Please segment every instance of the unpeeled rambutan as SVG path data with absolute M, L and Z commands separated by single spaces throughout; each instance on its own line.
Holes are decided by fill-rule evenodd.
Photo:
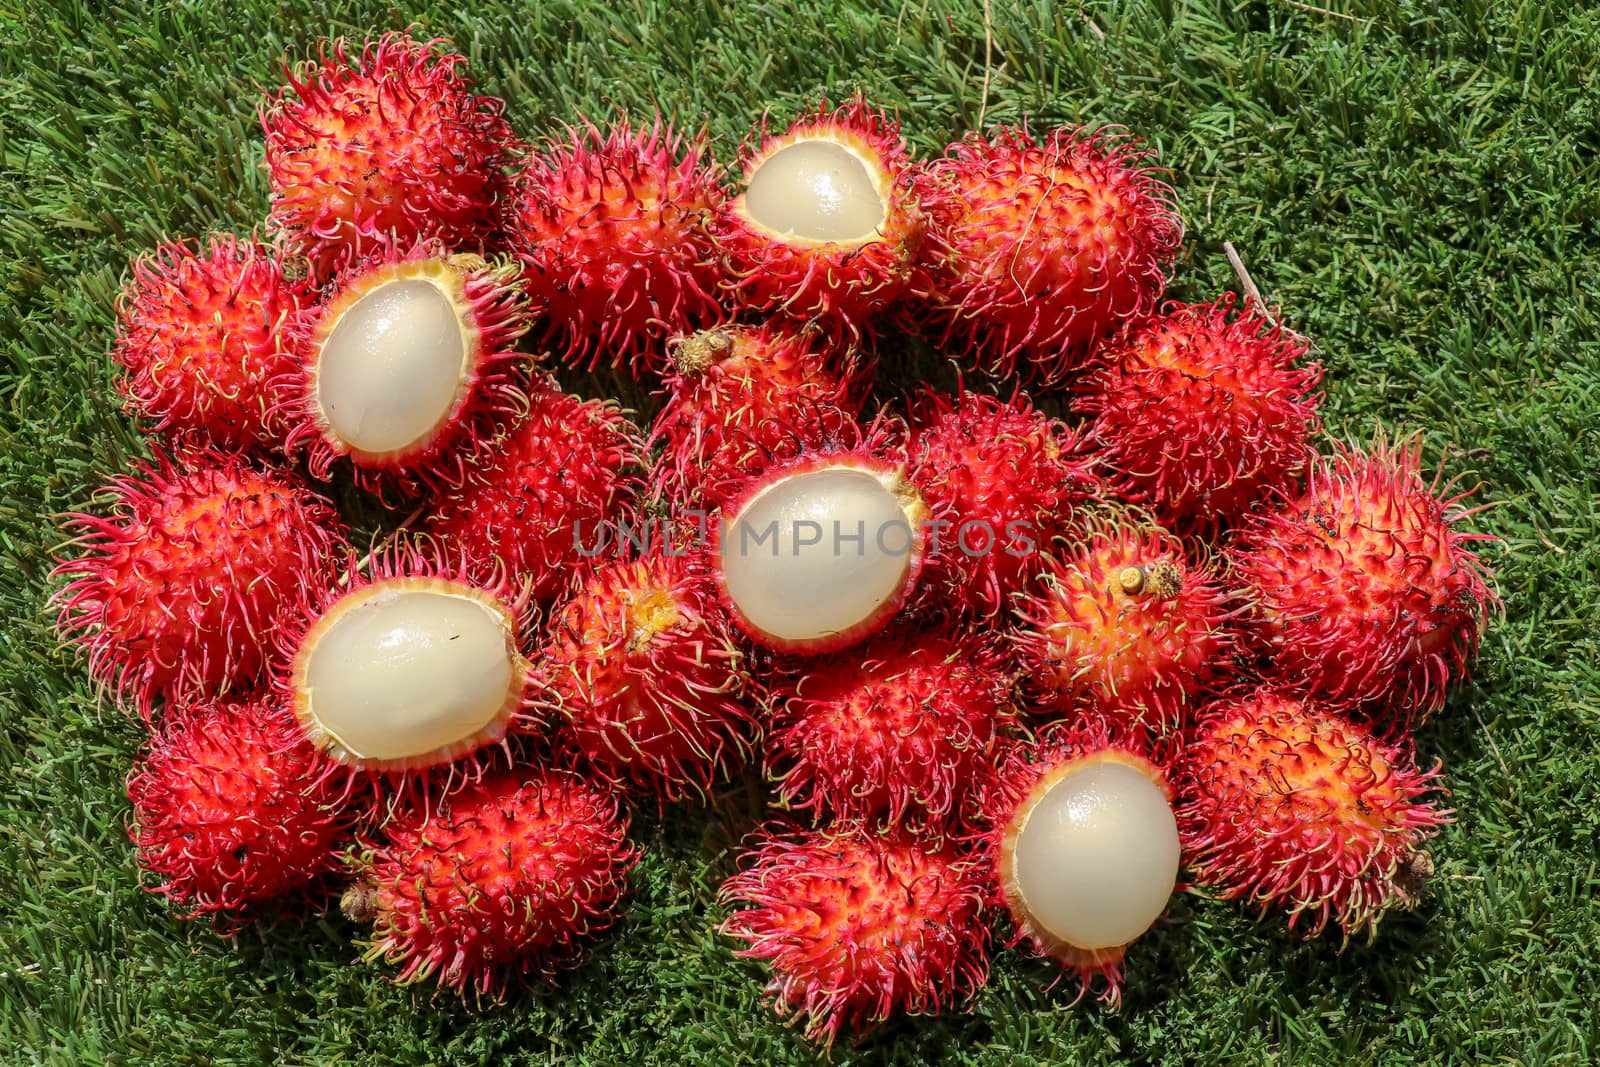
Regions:
M 249 690 L 263 677 L 272 634 L 306 602 L 307 589 L 331 578 L 344 530 L 330 504 L 282 473 L 265 471 L 238 457 L 196 450 L 180 466 L 164 454 L 107 486 L 109 516 L 69 515 L 85 554 L 60 563 L 54 573 L 70 580 L 56 596 L 61 633 L 87 650 L 91 677 L 150 718 L 156 700 L 200 699 Z
M 418 239 L 437 239 L 457 251 L 482 251 L 504 184 L 514 139 L 499 99 L 475 94 L 462 68 L 466 60 L 440 40 L 421 43 L 400 32 L 365 43 L 359 58 L 352 59 L 342 38 L 294 71 L 286 70 L 289 84 L 262 107 L 260 116 L 266 142 L 265 159 L 272 198 L 270 222 L 289 235 L 325 276 L 362 257 L 386 237 L 406 245 Z
M 722 274 L 711 247 L 706 220 L 721 196 L 707 153 L 698 141 L 687 145 L 659 119 L 649 130 L 635 131 L 621 119 L 605 134 L 587 122 L 529 159 L 515 181 L 504 219 L 508 242 L 523 264 L 525 283 L 542 318 L 538 339 L 572 366 L 593 369 L 600 365 L 659 370 L 662 345 L 669 336 L 696 328 L 718 315 L 716 293 Z
M 438 806 L 392 820 L 361 874 L 361 882 L 345 895 L 345 910 L 354 918 L 375 924 L 367 959 L 401 965 L 399 983 L 434 977 L 444 989 L 498 998 L 513 981 L 548 978 L 580 961 L 587 944 L 616 921 L 638 853 L 627 841 L 627 821 L 614 794 L 571 773 L 552 770 L 497 772 L 444 799 Z
M 255 242 L 218 234 L 198 250 L 174 241 L 136 260 L 117 304 L 117 341 L 112 355 L 126 373 L 118 385 L 134 413 L 152 420 L 156 429 L 181 439 L 233 450 L 278 445 L 284 429 L 272 416 L 277 407 L 276 382 L 295 367 L 294 351 L 286 330 L 313 301 L 308 282 L 290 277 L 274 253 Z
M 1451 816 L 1426 794 L 1438 787 L 1439 767 L 1421 772 L 1407 751 L 1300 699 L 1265 690 L 1219 701 L 1205 713 L 1182 757 L 1184 799 L 1177 808 L 1187 857 L 1200 882 L 1219 890 L 1224 899 L 1245 898 L 1262 907 L 1286 910 L 1291 929 L 1303 918 L 1308 920 L 1307 939 L 1318 936 L 1331 921 L 1348 937 L 1366 928 L 1372 934 L 1387 911 L 1414 906 L 1433 864 L 1422 846 Z
M 1307 345 L 1254 309 L 1236 315 L 1231 292 L 1210 305 L 1178 305 L 1136 330 L 1098 363 L 1080 383 L 1075 409 L 1092 417 L 1090 434 L 1124 498 L 1145 503 L 1167 521 L 1207 531 L 1236 518 L 1273 492 L 1290 489 L 1314 454 L 1309 438 L 1318 428 L 1320 364 L 1296 365 Z
M 1272 662 L 1268 680 L 1336 709 L 1368 709 L 1406 725 L 1424 719 L 1442 705 L 1450 679 L 1462 676 L 1477 648 L 1488 612 L 1499 604 L 1482 562 L 1470 550 L 1471 543 L 1492 538 L 1459 530 L 1457 525 L 1473 512 L 1460 506 L 1467 493 L 1447 497 L 1437 478 L 1431 488 L 1422 480 L 1420 438 L 1390 444 L 1381 437 L 1369 453 L 1343 446 L 1311 467 L 1306 491 L 1249 520 L 1233 555 L 1234 571 L 1244 582 Z
M 993 374 L 1006 375 L 1020 365 L 1046 384 L 1062 380 L 1098 342 L 1152 311 L 1165 285 L 1165 275 L 1181 246 L 1183 225 L 1173 206 L 1171 189 L 1146 165 L 1150 154 L 1110 130 L 1053 129 L 1041 142 L 1024 129 L 1000 128 L 951 145 L 945 157 L 928 164 L 919 185 L 928 220 L 928 235 L 913 288 L 938 327 L 943 347 Z
M 165 715 L 126 784 L 134 815 L 129 830 L 141 866 L 162 880 L 150 889 L 186 909 L 185 919 L 209 914 L 224 931 L 238 924 L 263 902 L 284 897 L 309 895 L 343 867 L 339 846 L 351 822 L 326 780 L 315 772 L 315 752 L 299 737 L 291 718 L 270 699 L 244 703 L 205 701 L 174 706 Z
M 988 958 L 983 895 L 971 865 L 950 849 L 931 850 L 911 840 L 856 832 L 810 831 L 771 835 L 747 858 L 750 866 L 724 883 L 721 900 L 751 906 L 732 912 L 719 928 L 724 935 L 747 943 L 736 955 L 765 961 L 773 972 L 766 990 L 779 1014 L 804 1021 L 806 1037 L 831 1044 L 841 1030 L 858 1034 L 895 1015 L 933 1014 L 972 998 L 988 980 Z

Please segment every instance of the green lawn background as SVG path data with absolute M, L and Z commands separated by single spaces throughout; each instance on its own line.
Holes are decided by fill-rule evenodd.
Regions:
M 114 402 L 107 359 L 114 296 L 129 259 L 164 236 L 250 228 L 265 214 L 256 88 L 277 83 L 281 59 L 320 35 L 404 27 L 452 37 L 524 135 L 535 136 L 580 113 L 665 111 L 710 133 L 723 160 L 765 108 L 784 118 L 819 94 L 858 90 L 900 114 L 909 140 L 925 155 L 981 121 L 1123 123 L 1161 149 L 1190 231 L 1173 294 L 1200 300 L 1234 284 L 1221 244 L 1232 240 L 1289 324 L 1312 337 L 1327 368 L 1329 432 L 1364 442 L 1383 423 L 1424 431 L 1429 461 L 1478 481 L 1496 507 L 1473 521 L 1505 540 L 1490 550 L 1508 610 L 1490 629 L 1477 677 L 1420 736 L 1423 754 L 1445 759 L 1460 820 L 1437 842 L 1437 893 L 1421 912 L 1387 922 L 1375 945 L 1304 944 L 1226 904 L 1180 898 L 1167 925 L 1135 946 L 1120 1014 L 1044 989 L 1050 968 L 1004 953 L 972 1013 L 887 1027 L 835 1063 L 1593 1063 L 1599 1055 L 1600 915 L 1596 902 L 1600 783 L 1600 354 L 1595 323 L 1600 289 L 1600 13 L 1534 2 L 1298 4 L 1048 3 L 878 5 L 871 1 L 341 5 L 338 20 L 308 0 L 160 5 L 3 1 L 0 7 L 0 789 L 0 1064 L 808 1064 L 819 1057 L 760 1000 L 761 973 L 711 933 L 726 825 L 697 810 L 637 824 L 646 850 L 629 919 L 561 989 L 476 1015 L 354 963 L 353 928 L 335 914 L 222 941 L 203 925 L 179 924 L 137 884 L 121 787 L 141 731 L 94 700 L 75 656 L 59 647 L 44 609 L 58 518 L 146 447 Z M 936 368 L 895 363 L 902 384 Z

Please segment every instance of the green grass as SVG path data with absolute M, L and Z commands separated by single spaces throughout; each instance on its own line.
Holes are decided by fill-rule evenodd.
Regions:
M 1593 1062 L 1600 1054 L 1593 990 L 1600 985 L 1600 756 L 1600 343 L 1600 88 L 1600 12 L 1527 0 L 1357 1 L 1338 17 L 1287 3 L 995 3 L 987 33 L 981 7 L 934 0 L 887 9 L 868 0 L 353 5 L 359 12 L 333 24 L 307 0 L 147 5 L 0 0 L 0 611 L 0 1063 L 74 1064 L 441 1063 L 807 1064 L 818 1056 L 760 1000 L 761 975 L 712 934 L 714 885 L 727 868 L 715 825 L 697 813 L 639 825 L 646 850 L 629 919 L 561 989 L 476 1015 L 354 964 L 353 928 L 335 914 L 222 941 L 203 925 L 179 924 L 140 885 L 124 829 L 123 782 L 140 730 L 92 698 L 80 661 L 59 646 L 44 610 L 57 519 L 146 446 L 113 402 L 108 361 L 114 295 L 129 259 L 164 235 L 253 227 L 266 208 L 255 114 L 258 87 L 276 82 L 282 55 L 329 31 L 356 34 L 406 23 L 453 37 L 526 135 L 583 111 L 662 109 L 710 130 L 724 156 L 758 114 L 858 88 L 899 112 L 917 149 L 930 153 L 981 119 L 1125 123 L 1161 148 L 1191 230 L 1175 293 L 1193 300 L 1234 284 L 1220 246 L 1231 239 L 1292 326 L 1314 338 L 1328 370 L 1330 432 L 1365 441 L 1382 422 L 1423 431 L 1431 461 L 1482 479 L 1506 614 L 1489 631 L 1477 677 L 1420 736 L 1423 753 L 1445 759 L 1460 820 L 1439 839 L 1437 892 L 1421 912 L 1391 920 L 1372 947 L 1300 942 L 1230 906 L 1187 896 L 1161 931 L 1136 945 L 1120 1014 L 1043 989 L 1049 969 L 1004 953 L 972 1013 L 896 1026 L 832 1056 L 839 1063 L 1241 1062 Z

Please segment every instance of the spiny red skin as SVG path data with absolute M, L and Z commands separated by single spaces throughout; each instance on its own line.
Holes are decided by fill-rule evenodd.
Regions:
M 616 922 L 629 873 L 640 855 L 627 841 L 627 821 L 613 793 L 572 773 L 552 769 L 504 772 L 487 777 L 442 802 L 434 811 L 390 822 L 365 879 L 376 888 L 376 918 L 368 960 L 402 965 L 397 981 L 404 983 L 435 977 L 440 985 L 459 994 L 499 999 L 510 984 L 550 978 L 581 961 L 586 945 Z
M 1050 544 L 1068 528 L 1075 505 L 1083 502 L 1099 485 L 1093 461 L 1085 456 L 1076 435 L 1065 424 L 1034 409 L 1021 392 L 1008 401 L 964 391 L 953 400 L 929 389 L 913 401 L 911 416 L 912 478 L 925 497 L 945 503 L 952 526 L 942 531 L 939 548 L 930 555 L 925 581 L 946 602 L 966 614 L 987 618 L 1005 609 L 1045 564 Z
M 970 789 L 995 756 L 998 728 L 1012 717 L 1009 698 L 1011 680 L 996 649 L 971 636 L 890 633 L 877 636 L 859 648 L 804 665 L 803 672 L 781 702 L 764 748 L 782 801 L 786 806 L 811 812 L 818 820 L 880 828 L 905 827 L 937 834 L 950 830 L 966 810 Z
M 927 164 L 919 186 L 929 220 L 929 235 L 912 285 L 946 351 L 969 353 L 975 366 L 1002 377 L 1020 367 L 1045 385 L 1061 382 L 1097 343 L 1153 312 L 1182 242 L 1183 225 L 1173 206 L 1171 189 L 1147 165 L 1150 154 L 1116 130 L 1054 129 L 1040 141 L 1025 129 L 999 128 L 949 146 L 945 157 Z
M 1235 611 L 1209 568 L 1187 561 L 1179 539 L 1159 527 L 1115 519 L 1089 528 L 1087 538 L 1061 556 L 1049 559 L 1033 592 L 1019 603 L 1018 651 L 1027 677 L 1046 701 L 1093 708 L 1114 718 L 1162 733 L 1178 726 L 1185 708 L 1229 662 L 1234 641 L 1230 624 Z M 1143 588 L 1131 591 L 1121 583 L 1126 568 L 1142 568 Z
M 750 866 L 723 884 L 721 900 L 751 906 L 732 912 L 719 928 L 724 935 L 747 943 L 736 955 L 766 961 L 773 974 L 766 988 L 779 1014 L 804 1023 L 806 1037 L 830 1046 L 841 1031 L 858 1035 L 892 1016 L 933 1014 L 971 999 L 988 980 L 988 952 L 983 893 L 971 865 L 950 849 L 930 850 L 910 840 L 836 829 L 772 834 L 746 858 Z
M 542 318 L 536 342 L 555 351 L 570 365 L 592 370 L 599 366 L 628 367 L 636 376 L 647 370 L 660 372 L 662 345 L 667 338 L 713 320 L 719 313 L 715 296 L 723 275 L 712 248 L 705 220 L 722 198 L 711 162 L 700 142 L 687 144 L 658 118 L 650 129 L 635 131 L 621 119 L 605 134 L 587 121 L 527 160 L 514 185 L 504 220 L 508 241 L 523 265 L 526 285 Z
M 1275 493 L 1291 490 L 1315 454 L 1309 439 L 1320 427 L 1320 364 L 1296 365 L 1305 356 L 1306 343 L 1252 309 L 1236 314 L 1231 292 L 1212 304 L 1176 305 L 1160 318 L 1137 329 L 1079 383 L 1075 409 L 1093 419 L 1088 428 L 1124 499 L 1145 503 L 1171 524 L 1210 533 Z
M 565 393 L 552 381 L 535 388 L 524 420 L 487 450 L 488 460 L 465 484 L 448 490 L 437 501 L 426 526 L 431 532 L 460 546 L 475 577 L 486 579 L 502 568 L 514 584 L 525 584 L 534 600 L 549 601 L 569 588 L 575 575 L 590 562 L 581 553 L 604 533 L 603 523 L 634 523 L 633 503 L 647 465 L 646 448 L 638 430 L 613 401 L 587 401 Z
M 1437 479 L 1431 488 L 1422 480 L 1420 438 L 1390 444 L 1381 438 L 1369 453 L 1342 445 L 1312 466 L 1305 492 L 1248 521 L 1233 555 L 1234 569 L 1255 604 L 1255 621 L 1272 663 L 1268 681 L 1339 710 L 1365 710 L 1402 729 L 1423 720 L 1442 705 L 1450 680 L 1465 676 L 1490 611 L 1500 605 L 1483 562 L 1469 550 L 1473 542 L 1493 539 L 1461 531 L 1457 525 L 1473 512 L 1460 506 L 1467 493 L 1445 498 Z
M 269 220 L 311 259 L 323 278 L 368 255 L 387 236 L 406 245 L 418 239 L 437 239 L 457 251 L 481 251 L 495 218 L 515 142 L 499 99 L 474 94 L 463 69 L 466 60 L 441 40 L 418 42 L 403 33 L 390 33 L 365 44 L 359 57 L 348 56 L 346 40 L 333 40 L 331 58 L 324 44 L 317 58 L 285 72 L 289 84 L 263 105 L 260 114 L 272 204 Z
M 725 494 L 732 484 L 847 433 L 865 402 L 865 375 L 852 353 L 839 362 L 818 351 L 815 337 L 770 326 L 727 325 L 677 340 L 674 365 L 665 378 L 667 399 L 652 428 L 651 442 L 665 445 L 653 482 L 654 494 L 682 505 Z
M 877 238 L 865 243 L 788 241 L 752 223 L 745 212 L 743 193 L 719 206 L 713 221 L 717 246 L 727 259 L 732 299 L 741 309 L 817 324 L 825 333 L 858 339 L 871 333 L 873 320 L 906 290 L 925 226 L 916 188 L 916 170 L 896 122 L 858 96 L 834 110 L 823 100 L 815 111 L 798 117 L 782 134 L 770 135 L 764 120 L 740 152 L 741 190 L 747 187 L 759 164 L 771 154 L 795 140 L 813 139 L 818 135 L 847 144 L 887 176 L 889 186 L 887 219 Z
M 112 355 L 125 372 L 118 385 L 132 411 L 181 442 L 234 450 L 275 447 L 284 429 L 270 416 L 275 406 L 273 381 L 292 370 L 296 362 L 284 328 L 315 301 L 307 281 L 289 278 L 280 259 L 260 243 L 219 234 L 198 249 L 173 241 L 136 260 L 117 305 L 117 339 Z
M 163 454 L 106 487 L 108 515 L 70 514 L 85 555 L 59 564 L 53 575 L 70 579 L 56 597 L 60 633 L 86 650 L 91 676 L 150 720 L 157 701 L 207 699 L 231 692 L 249 692 L 261 679 L 269 658 L 271 635 L 305 603 L 308 589 L 330 579 L 345 533 L 331 505 L 281 472 L 268 472 L 241 458 L 201 450 L 188 455 L 182 467 Z
M 1452 815 L 1427 795 L 1438 789 L 1439 767 L 1419 771 L 1408 748 L 1386 742 L 1335 715 L 1291 697 L 1265 690 L 1219 701 L 1206 712 L 1181 757 L 1183 799 L 1177 810 L 1185 858 L 1200 882 L 1219 890 L 1224 899 L 1244 898 L 1262 907 L 1287 911 L 1290 929 L 1306 919 L 1308 940 L 1333 923 L 1348 937 L 1365 929 L 1373 934 L 1386 911 L 1415 903 L 1415 890 L 1403 884 L 1419 849 Z
M 606 780 L 656 794 L 663 803 L 706 795 L 711 786 L 745 761 L 756 726 L 742 699 L 747 683 L 744 667 L 716 598 L 716 586 L 695 557 L 656 555 L 634 560 L 620 559 L 598 566 L 555 617 L 539 668 L 546 696 L 563 721 L 560 744 L 581 755 Z
M 314 774 L 314 753 L 295 732 L 291 718 L 269 699 L 246 703 L 200 702 L 173 707 L 164 718 L 126 784 L 134 815 L 129 830 L 141 866 L 162 880 L 149 889 L 183 908 L 186 920 L 209 914 L 220 931 L 235 932 L 262 902 L 284 897 L 308 897 L 343 867 L 339 847 L 351 821 L 332 790 Z

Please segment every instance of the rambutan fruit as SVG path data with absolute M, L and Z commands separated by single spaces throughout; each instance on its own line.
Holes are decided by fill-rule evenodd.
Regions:
M 549 979 L 580 961 L 588 943 L 615 923 L 638 852 L 627 841 L 627 821 L 614 794 L 567 771 L 551 770 L 497 772 L 443 799 L 436 807 L 393 819 L 385 828 L 385 840 L 372 851 L 358 884 L 345 894 L 344 909 L 353 919 L 374 923 L 366 959 L 400 965 L 399 983 L 435 978 L 444 989 L 498 999 L 513 982 Z
M 271 635 L 305 603 L 307 589 L 331 578 L 344 531 L 330 503 L 281 473 L 265 471 L 242 459 L 199 450 L 187 455 L 182 467 L 164 454 L 107 486 L 107 517 L 77 513 L 68 517 L 85 554 L 60 563 L 53 574 L 70 579 L 56 597 L 59 631 L 87 651 L 91 676 L 149 719 L 157 700 L 177 701 L 248 692 L 262 679 L 269 656 Z
M 513 265 L 492 266 L 476 256 L 447 256 L 439 246 L 421 243 L 404 254 L 392 247 L 343 274 L 327 303 L 303 325 L 303 364 L 286 384 L 287 451 L 305 450 L 312 475 L 326 480 L 336 460 L 349 458 L 359 484 L 381 491 L 391 485 L 410 495 L 429 485 L 460 485 L 499 427 L 528 406 L 517 364 L 524 358 L 511 347 L 527 328 L 527 307 Z
M 1171 190 L 1148 165 L 1149 153 L 1115 132 L 1062 128 L 1037 141 L 1026 129 L 1000 128 L 951 145 L 945 157 L 929 163 L 919 184 L 928 219 L 928 236 L 912 288 L 933 319 L 945 350 L 968 353 L 977 367 L 997 375 L 1008 375 L 1020 366 L 1046 385 L 1061 381 L 1097 343 L 1153 311 L 1182 242 L 1183 224 L 1173 205 Z
M 1189 562 L 1179 539 L 1157 526 L 1122 517 L 1087 522 L 1085 540 L 1048 560 L 1034 589 L 1018 603 L 1021 622 L 1015 636 L 1027 679 L 1048 702 L 1091 707 L 1112 717 L 1160 732 L 1176 727 L 1185 708 L 1226 662 L 1233 645 L 1229 599 L 1208 567 Z
M 1075 409 L 1091 417 L 1089 433 L 1124 498 L 1147 504 L 1167 522 L 1207 532 L 1236 519 L 1270 494 L 1291 488 L 1315 453 L 1309 439 L 1320 427 L 1320 364 L 1297 365 L 1307 345 L 1254 309 L 1235 314 L 1231 292 L 1212 304 L 1177 306 L 1136 330 L 1096 364 L 1080 383 Z
M 655 553 L 639 559 L 617 559 L 595 568 L 553 619 L 538 670 L 547 700 L 564 721 L 560 743 L 579 753 L 604 778 L 653 792 L 666 802 L 701 795 L 746 759 L 755 722 L 742 701 L 747 682 L 743 662 L 717 601 L 715 584 L 695 556 Z
M 441 552 L 434 559 L 415 546 L 403 546 L 376 553 L 362 576 L 352 561 L 342 581 L 317 586 L 312 603 L 280 632 L 279 660 L 287 665 L 277 682 L 303 733 L 331 769 L 381 773 L 394 777 L 462 760 L 500 741 L 530 718 L 532 668 L 521 654 L 527 598 L 513 593 L 507 581 L 475 582 L 464 563 Z M 465 778 L 479 772 L 479 765 L 470 762 Z
M 260 116 L 265 138 L 265 158 L 272 200 L 270 221 L 307 254 L 324 277 L 365 256 L 387 237 L 405 245 L 420 239 L 439 240 L 456 251 L 480 251 L 494 222 L 515 141 L 498 98 L 476 95 L 463 69 L 466 60 L 442 41 L 417 42 L 404 33 L 390 33 L 365 44 L 358 59 L 349 56 L 343 38 L 287 74 L 289 84 L 263 105 Z
M 949 526 L 941 531 L 940 544 L 930 552 L 924 581 L 941 599 L 977 616 L 991 616 L 1006 608 L 1043 566 L 1051 543 L 1066 530 L 1075 504 L 1083 501 L 1098 485 L 1092 461 L 1082 453 L 1076 435 L 1061 422 L 1036 410 L 1020 392 L 1008 401 L 965 391 L 953 399 L 927 390 L 912 405 L 910 448 L 912 479 L 925 498 L 940 501 L 948 510 Z
M 1439 769 L 1419 770 L 1408 751 L 1311 704 L 1267 690 L 1216 702 L 1203 716 L 1181 758 L 1184 797 L 1177 809 L 1188 862 L 1200 882 L 1219 890 L 1224 899 L 1239 899 L 1288 912 L 1290 929 L 1304 918 L 1308 940 L 1319 935 L 1331 921 L 1348 937 L 1365 929 L 1372 935 L 1387 911 L 1414 906 L 1433 863 L 1421 846 L 1449 821 L 1450 812 L 1426 795 L 1438 787 Z
M 298 735 L 291 718 L 268 699 L 242 703 L 207 701 L 175 705 L 163 718 L 126 785 L 134 813 L 128 834 L 138 850 L 138 864 L 161 880 L 149 889 L 187 910 L 184 919 L 209 914 L 222 931 L 237 927 L 263 902 L 288 897 L 308 897 L 344 867 L 339 849 L 350 823 L 328 783 L 315 772 L 314 752 Z
M 1470 550 L 1471 543 L 1493 538 L 1461 531 L 1457 525 L 1474 512 L 1436 478 L 1431 488 L 1421 477 L 1421 440 L 1414 438 L 1391 444 L 1381 437 L 1369 453 L 1345 446 L 1311 466 L 1306 491 L 1247 521 L 1233 556 L 1234 569 L 1254 602 L 1255 618 L 1271 659 L 1270 682 L 1336 709 L 1365 709 L 1405 726 L 1423 720 L 1442 705 L 1450 680 L 1463 676 L 1479 642 L 1488 612 L 1499 605 L 1482 561 Z
M 709 157 L 699 142 L 687 144 L 658 119 L 651 129 L 636 131 L 621 119 L 605 134 L 588 122 L 529 158 L 515 182 L 503 220 L 509 244 L 523 264 L 525 283 L 541 316 L 539 342 L 554 349 L 567 363 L 590 370 L 600 365 L 658 371 L 665 339 L 708 323 L 719 314 L 716 295 L 723 274 L 712 249 L 706 220 L 721 196 Z
M 721 900 L 750 906 L 730 913 L 719 931 L 748 945 L 735 954 L 765 962 L 773 971 L 766 990 L 779 1014 L 804 1023 L 806 1037 L 831 1045 L 841 1030 L 856 1035 L 893 1016 L 932 1014 L 971 999 L 988 980 L 988 956 L 983 893 L 972 866 L 949 848 L 934 850 L 908 839 L 837 830 L 772 834 L 747 858 L 749 866 L 723 884 Z
M 198 249 L 174 241 L 136 260 L 117 304 L 117 341 L 112 355 L 125 373 L 119 386 L 133 412 L 152 421 L 155 428 L 181 440 L 232 450 L 278 445 L 285 429 L 274 419 L 276 382 L 295 367 L 294 351 L 285 331 L 314 300 L 307 282 L 290 277 L 280 260 L 268 249 L 252 241 L 219 234 Z
M 995 899 L 1012 917 L 1011 945 L 1024 944 L 1035 955 L 1054 959 L 1081 982 L 1080 997 L 1099 977 L 1105 985 L 1098 996 L 1112 1004 L 1120 1003 L 1125 949 L 1160 918 L 1176 885 L 1181 845 L 1166 772 L 1139 748 L 1112 734 L 1101 720 L 1090 719 L 1067 729 L 1049 729 L 1039 740 L 1015 743 L 985 786 L 987 864 L 992 874 Z
M 896 122 L 858 97 L 832 111 L 824 101 L 815 112 L 801 116 L 780 135 L 768 135 L 764 125 L 741 150 L 739 192 L 715 213 L 716 240 L 727 261 L 737 304 L 804 322 L 817 322 L 828 334 L 858 337 L 871 328 L 871 319 L 899 296 L 906 287 L 922 236 L 923 218 L 915 193 L 915 171 Z
M 650 441 L 666 445 L 654 479 L 656 495 L 682 504 L 721 496 L 739 481 L 847 434 L 864 401 L 863 374 L 853 354 L 837 362 L 818 351 L 813 335 L 783 331 L 770 326 L 722 325 L 679 339 L 670 348 L 673 365 L 666 376 L 666 400 L 654 424 Z
M 565 393 L 551 380 L 532 390 L 527 416 L 487 448 L 488 459 L 465 484 L 443 491 L 431 512 L 427 527 L 434 535 L 459 546 L 475 577 L 488 580 L 502 568 L 513 584 L 525 584 L 534 600 L 549 601 L 569 588 L 583 560 L 584 546 L 606 536 L 605 525 L 631 522 L 631 507 L 647 462 L 642 435 L 613 401 L 588 401 Z
M 779 705 L 764 747 L 783 804 L 843 823 L 945 832 L 963 815 L 972 785 L 995 757 L 998 727 L 1011 717 L 1010 678 L 995 648 L 974 637 L 937 633 L 918 635 L 882 632 L 855 649 L 809 663 Z

